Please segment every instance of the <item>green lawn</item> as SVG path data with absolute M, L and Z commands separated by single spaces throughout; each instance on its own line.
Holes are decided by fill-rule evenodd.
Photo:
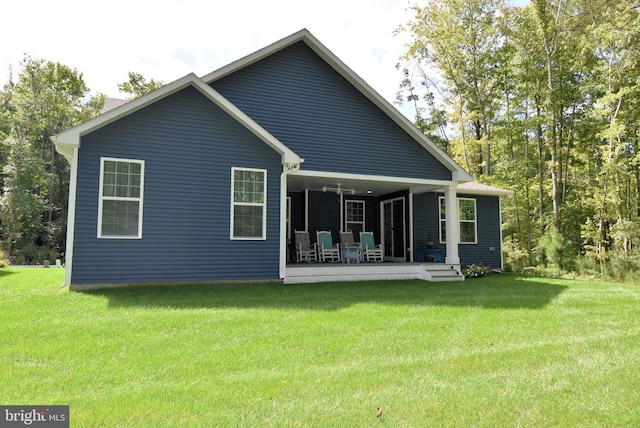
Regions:
M 70 404 L 71 426 L 173 427 L 244 426 L 409 426 L 507 426 L 640 426 L 640 286 L 540 278 L 503 274 L 457 283 L 431 283 L 415 280 L 317 284 L 286 287 L 276 284 L 221 285 L 116 289 L 79 293 L 57 288 L 63 281 L 62 269 L 0 269 L 0 404 Z

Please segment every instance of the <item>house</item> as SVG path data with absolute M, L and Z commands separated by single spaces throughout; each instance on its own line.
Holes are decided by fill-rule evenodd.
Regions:
M 289 283 L 339 279 L 432 277 L 433 265 L 415 262 L 432 241 L 444 260 L 439 265 L 460 280 L 459 266 L 477 262 L 502 267 L 500 197 L 510 192 L 479 184 L 305 29 L 201 78 L 191 74 L 51 138 L 57 149 L 71 164 L 65 284 L 74 289 L 141 284 L 279 280 Z M 308 230 L 313 240 L 316 230 L 331 230 L 336 241 L 340 230 L 369 231 L 384 248 L 386 262 L 378 264 L 332 265 L 294 264 L 291 238 L 293 230 Z

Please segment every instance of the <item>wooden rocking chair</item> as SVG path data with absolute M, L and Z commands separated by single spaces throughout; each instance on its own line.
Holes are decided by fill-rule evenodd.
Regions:
M 340 252 L 338 244 L 333 244 L 332 236 L 330 231 L 316 231 L 317 241 L 316 245 L 320 262 L 340 262 Z
M 312 247 L 310 243 L 309 233 L 306 231 L 299 231 L 295 230 L 296 260 L 296 262 L 318 262 L 317 253 L 315 247 Z
M 362 248 L 363 254 L 364 261 L 381 262 L 385 259 L 384 258 L 383 250 L 381 245 L 375 245 L 374 237 L 372 232 L 360 232 L 360 240 Z

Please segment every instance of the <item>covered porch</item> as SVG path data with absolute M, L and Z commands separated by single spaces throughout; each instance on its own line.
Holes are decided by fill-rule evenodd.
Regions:
M 436 280 L 463 280 L 460 270 L 460 259 L 458 253 L 459 217 L 456 199 L 457 182 L 452 181 L 323 172 L 298 170 L 286 176 L 286 187 L 284 213 L 283 257 L 281 267 L 281 276 L 286 284 L 309 282 L 378 279 L 413 279 Z M 306 230 L 314 243 L 316 230 L 330 230 L 335 243 L 339 242 L 340 232 L 351 231 L 355 241 L 359 241 L 359 231 L 373 232 L 377 244 L 381 244 L 384 251 L 384 263 L 341 264 L 296 263 L 294 230 Z M 438 242 L 439 210 L 437 203 L 429 207 L 429 216 L 434 226 L 433 234 L 416 236 L 413 223 L 422 219 L 415 219 L 414 196 L 425 193 L 444 195 L 445 213 L 444 225 L 448 242 L 455 245 L 440 245 L 438 263 L 424 263 L 424 252 L 428 241 Z

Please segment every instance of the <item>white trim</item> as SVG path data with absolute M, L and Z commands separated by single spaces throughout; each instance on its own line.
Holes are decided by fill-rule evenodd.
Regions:
M 458 230 L 460 231 L 461 227 L 460 226 L 462 222 L 471 223 L 471 221 L 466 220 L 462 220 L 460 216 L 460 202 L 463 200 L 468 200 L 473 201 L 475 218 L 473 222 L 474 224 L 474 241 L 462 241 L 460 233 L 459 231 L 459 244 L 468 245 L 478 244 L 478 240 L 477 225 L 478 221 L 477 208 L 477 201 L 475 198 L 461 197 L 456 198 L 458 210 Z M 442 240 L 442 222 L 445 221 L 445 229 L 446 227 L 446 216 L 444 220 L 441 217 L 440 209 L 443 201 L 444 201 L 446 206 L 446 200 L 444 196 L 439 196 L 438 199 L 438 207 L 437 207 L 439 219 L 439 242 L 442 244 L 446 244 L 446 240 Z
M 284 169 L 280 176 L 280 222 L 279 262 L 279 275 L 280 279 L 284 280 L 286 275 L 287 253 L 288 236 L 287 217 L 287 205 L 290 207 L 291 203 L 287 204 L 288 196 L 287 195 L 287 176 L 286 169 Z
M 65 255 L 65 285 L 70 287 L 72 279 L 74 244 L 75 221 L 76 201 L 77 183 L 78 161 L 78 148 L 74 147 L 71 152 L 70 169 L 69 199 L 68 204 L 67 229 Z
M 287 185 L 283 186 L 285 189 L 284 193 L 285 197 L 285 221 L 286 235 L 286 239 L 288 240 L 292 239 L 291 230 L 291 214 L 292 210 L 291 203 L 292 205 L 291 197 L 289 196 L 285 196 L 289 193 L 286 189 Z
M 202 77 L 203 82 L 210 83 L 258 61 L 298 42 L 302 41 L 325 61 L 336 71 L 390 118 L 439 161 L 452 173 L 452 180 L 461 182 L 474 180 L 471 176 L 449 156 L 426 136 L 407 118 L 388 102 L 384 98 L 317 39 L 305 28 L 291 35 Z
M 342 231 L 349 231 L 348 227 L 347 206 L 348 203 L 357 203 L 362 205 L 362 222 L 357 222 L 353 221 L 348 223 L 353 224 L 361 224 L 361 231 L 366 231 L 366 201 L 359 199 L 345 199 L 342 207 L 343 215 L 342 214 L 343 219 L 341 219 Z
M 266 228 L 267 206 L 267 169 L 232 167 L 231 170 L 231 183 L 230 196 L 231 200 L 230 215 L 230 240 L 266 240 Z M 260 172 L 264 174 L 263 190 L 264 202 L 260 203 L 236 202 L 234 198 L 235 171 L 247 171 Z M 262 207 L 262 236 L 252 236 L 248 237 L 242 236 L 234 236 L 234 218 L 235 206 L 251 206 Z
M 305 189 L 304 214 L 304 230 L 308 232 L 309 220 L 309 189 Z
M 403 196 L 379 201 L 380 207 L 380 227 L 381 235 L 380 240 L 384 253 L 384 259 L 391 261 L 406 261 L 407 255 L 407 240 L 406 236 L 407 234 L 406 215 L 407 205 L 406 198 Z M 388 203 L 392 204 L 391 207 L 391 215 L 394 216 L 393 209 L 393 202 L 402 200 L 402 223 L 403 255 L 391 257 L 386 254 L 386 243 L 384 223 L 385 218 L 384 211 L 384 205 Z M 393 248 L 393 243 L 390 247 Z
M 409 230 L 409 261 L 412 262 L 414 261 L 414 194 L 410 192 L 408 197 L 409 213 L 409 226 L 408 224 Z
M 430 186 L 426 191 L 433 191 L 435 185 L 439 188 L 443 188 L 450 185 L 452 181 L 444 180 L 424 179 L 416 178 L 391 176 L 373 175 L 346 173 L 339 173 L 326 171 L 302 170 L 302 169 L 290 175 L 294 176 L 348 181 L 353 180 L 401 184 L 408 187 Z
M 462 237 L 460 233 L 459 239 L 460 237 L 460 244 L 477 244 L 478 242 L 477 224 L 478 220 L 477 209 L 477 202 L 476 198 L 459 197 L 457 198 L 458 206 L 459 221 L 460 227 L 464 223 L 472 223 L 468 220 L 463 220 L 461 217 L 461 201 L 472 201 L 473 203 L 474 218 L 473 222 L 474 226 L 474 242 L 468 241 L 461 241 Z
M 99 179 L 98 204 L 97 238 L 104 239 L 142 239 L 143 221 L 144 194 L 145 160 L 107 157 L 100 157 L 100 175 Z M 124 163 L 135 163 L 140 164 L 140 197 L 130 197 L 104 196 L 103 192 L 104 168 L 105 161 Z M 138 202 L 138 230 L 136 235 L 103 235 L 102 231 L 103 213 L 103 202 L 106 200 L 134 202 Z
M 459 250 L 459 215 L 456 189 L 457 191 L 457 185 L 453 182 L 450 186 L 445 188 L 445 212 L 446 224 L 445 222 L 447 241 L 445 262 L 449 264 L 460 265 Z

